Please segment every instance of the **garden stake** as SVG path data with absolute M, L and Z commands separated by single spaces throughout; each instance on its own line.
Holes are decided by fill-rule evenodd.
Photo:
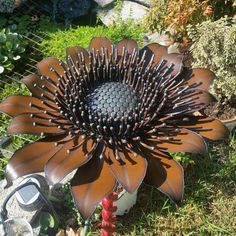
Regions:
M 114 202 L 118 199 L 118 195 L 116 192 L 112 192 L 112 193 L 107 196 L 109 197 L 104 198 L 102 201 L 102 208 L 103 206 L 102 213 L 102 236 L 113 236 L 113 234 L 115 231 L 115 227 L 116 217 L 114 214 L 114 213 L 117 209 L 117 208 L 114 204 Z
M 36 134 L 44 137 L 16 151 L 9 161 L 6 167 L 6 178 L 9 185 L 14 180 L 21 176 L 37 172 L 45 171 L 45 177 L 51 185 L 56 184 L 73 171 L 77 170 L 71 181 L 71 190 L 74 201 L 84 219 L 90 218 L 97 206 L 104 198 L 103 227 L 103 233 L 113 233 L 115 218 L 113 214 L 115 208 L 112 204 L 115 194 L 111 194 L 118 183 L 129 193 L 135 192 L 142 182 L 155 187 L 176 202 L 180 202 L 183 196 L 184 188 L 184 172 L 182 167 L 169 153 L 179 152 L 202 153 L 207 153 L 206 139 L 217 140 L 223 138 L 228 134 L 228 130 L 219 120 L 195 113 L 205 107 L 215 99 L 208 91 L 215 75 L 210 71 L 202 68 L 184 68 L 182 61 L 184 56 L 174 53 L 168 54 L 167 47 L 154 43 L 150 44 L 139 50 L 137 42 L 130 39 L 121 40 L 117 45 L 112 45 L 109 39 L 102 37 L 92 38 L 88 51 L 80 46 L 67 48 L 66 62 L 53 58 L 47 58 L 38 63 L 39 75 L 31 74 L 21 80 L 31 92 L 33 96 L 26 96 L 14 95 L 7 98 L 0 104 L 0 111 L 13 117 L 8 129 L 8 134 Z

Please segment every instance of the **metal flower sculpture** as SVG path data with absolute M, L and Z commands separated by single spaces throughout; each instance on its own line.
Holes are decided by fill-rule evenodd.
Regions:
M 44 171 L 49 184 L 56 184 L 72 171 L 78 169 L 71 182 L 71 191 L 76 204 L 84 218 L 88 218 L 93 212 L 97 204 L 116 188 L 117 183 L 121 184 L 128 192 L 134 192 L 140 185 L 142 181 L 157 188 L 178 203 L 182 198 L 184 183 L 183 168 L 167 153 L 174 152 L 204 153 L 208 150 L 204 139 L 217 140 L 227 135 L 227 130 L 219 120 L 201 115 L 196 116 L 196 111 L 200 110 L 214 99 L 207 91 L 214 78 L 214 74 L 208 70 L 199 68 L 191 69 L 183 67 L 181 54 L 167 54 L 167 48 L 158 44 L 150 44 L 139 50 L 136 42 L 126 38 L 114 46 L 107 38 L 93 38 L 88 51 L 78 46 L 67 49 L 66 63 L 54 58 L 47 58 L 38 63 L 39 75 L 29 75 L 21 80 L 31 92 L 33 96 L 10 96 L 1 103 L 0 110 L 13 117 L 8 129 L 9 134 L 37 134 L 45 136 L 40 140 L 28 145 L 17 151 L 11 158 L 6 168 L 6 177 L 9 183 L 21 176 L 32 173 Z

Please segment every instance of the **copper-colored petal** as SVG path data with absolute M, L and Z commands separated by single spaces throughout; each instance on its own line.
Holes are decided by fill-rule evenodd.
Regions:
M 136 41 L 131 39 L 124 39 L 120 41 L 116 46 L 118 53 L 118 55 L 122 55 L 123 49 L 124 47 L 128 52 L 130 54 L 132 54 L 134 50 L 138 51 L 139 47 L 138 49 L 138 45 Z
M 183 66 L 183 55 L 176 53 L 170 53 L 172 54 L 168 54 L 164 55 L 162 59 L 166 62 L 164 67 L 166 68 L 168 67 L 170 68 L 168 73 L 166 74 L 172 74 L 170 75 L 174 76 L 178 75 L 182 70 Z
M 182 166 L 168 155 L 160 152 L 156 152 L 147 157 L 148 163 L 147 172 L 144 181 L 145 183 L 153 186 L 157 188 L 162 192 L 172 199 L 173 201 L 177 202 L 181 201 L 183 197 L 184 187 L 184 172 Z
M 37 64 L 38 69 L 40 74 L 46 77 L 47 77 L 53 81 L 54 81 L 55 84 L 59 83 L 59 78 L 58 74 L 63 77 L 66 77 L 65 70 L 61 63 L 63 63 L 56 58 L 47 58 L 45 59 L 44 59 Z M 64 64 L 63 64 L 64 66 L 66 65 Z M 56 71 L 53 71 L 54 70 Z
M 188 116 L 190 117 L 186 117 L 179 122 L 178 126 L 181 127 L 185 128 L 190 129 L 204 137 L 213 140 L 218 140 L 226 137 L 229 135 L 229 131 L 225 125 L 219 120 L 214 118 L 209 117 L 197 116 Z
M 70 47 L 66 49 L 66 53 L 67 57 L 67 59 L 69 55 L 73 61 L 75 65 L 78 65 L 82 63 L 82 60 L 84 60 L 84 62 L 87 66 L 89 63 L 89 55 L 86 49 L 83 48 L 79 46 L 73 46 L 75 47 Z M 67 61 L 68 63 L 68 58 Z
M 58 89 L 56 86 L 54 86 L 44 79 L 40 79 L 37 75 L 33 74 L 31 74 L 21 79 L 21 82 L 25 84 L 32 94 L 34 96 L 40 99 L 42 99 L 42 94 L 46 94 L 52 101 L 55 93 Z M 46 90 L 45 88 L 46 86 Z M 48 90 L 50 91 L 47 91 Z
M 183 114 L 182 110 L 183 111 L 190 113 L 201 110 L 209 104 L 215 101 L 215 98 L 209 92 L 197 89 L 191 89 L 187 90 L 182 93 L 175 95 L 178 96 L 178 100 L 174 101 L 169 109 L 166 110 L 166 115 L 173 114 L 179 113 L 177 114 Z
M 55 109 L 56 111 L 56 108 L 51 107 L 53 106 L 48 107 L 48 106 L 44 104 L 38 99 L 30 96 L 14 95 L 5 99 L 0 105 L 0 111 L 9 115 L 13 117 L 23 114 L 29 113 L 31 114 L 45 111 L 45 110 L 49 111 Z
M 172 132 L 174 133 L 169 132 L 169 141 L 167 138 L 165 141 L 165 135 L 161 141 L 157 139 L 153 139 L 153 141 L 152 139 L 153 145 L 155 145 L 161 150 L 168 152 L 180 152 L 201 153 L 206 153 L 207 151 L 207 146 L 205 142 L 202 137 L 198 134 L 192 131 L 185 129 L 182 128 L 177 131 Z
M 190 85 L 196 85 L 198 89 L 203 90 L 208 90 L 211 85 L 212 84 L 215 77 L 215 74 L 209 70 L 204 68 L 192 68 L 194 69 L 189 69 L 187 73 L 189 78 L 186 82 Z
M 70 151 L 71 149 L 77 145 L 83 140 L 80 139 L 78 140 L 72 140 L 66 143 L 61 150 L 54 155 L 47 163 L 45 167 L 45 174 L 47 179 L 50 184 L 55 184 L 59 182 L 68 174 L 72 171 L 79 167 L 83 165 L 90 160 L 90 157 L 86 157 L 86 153 L 83 150 L 83 146 L 85 145 L 89 145 L 91 149 L 91 147 L 93 142 L 91 139 L 85 140 L 84 145 L 80 146 L 76 149 L 72 151 Z
M 20 149 L 16 151 L 10 159 L 7 165 L 6 170 L 6 176 L 8 183 L 18 178 L 19 177 L 29 174 L 43 171 L 44 167 L 44 166 L 51 157 L 58 151 L 59 151 L 62 146 L 61 145 L 55 146 L 55 142 L 61 141 L 64 137 L 65 136 L 58 136 L 54 137 L 50 137 L 44 138 L 31 144 L 29 144 Z
M 13 118 L 7 130 L 9 134 L 54 134 L 65 133 L 66 129 L 70 127 L 70 124 L 67 124 L 66 121 L 58 119 L 57 121 L 62 123 L 58 124 L 54 123 L 56 121 L 54 120 L 50 121 L 51 118 L 56 119 L 46 114 L 39 114 L 47 118 L 41 118 L 43 119 L 33 116 L 32 118 L 31 114 L 23 114 L 17 116 Z
M 107 49 L 108 53 L 108 56 L 111 52 L 112 48 L 112 44 L 110 40 L 108 38 L 104 37 L 94 37 L 90 42 L 90 43 L 89 47 L 91 51 L 94 47 L 94 49 L 99 51 L 100 55 L 102 55 L 102 48 Z
M 117 180 L 127 191 L 131 193 L 135 191 L 140 185 L 141 184 L 146 173 L 147 163 L 146 159 L 139 155 L 139 156 L 135 157 L 132 153 L 127 151 L 128 150 L 122 150 L 119 155 L 122 160 L 123 161 L 118 161 L 116 158 L 115 154 L 112 149 L 108 148 L 107 147 L 105 154 L 109 164 L 109 166 L 112 172 Z
M 153 56 L 154 54 L 153 65 L 154 66 L 160 62 L 164 55 L 165 55 L 169 52 L 167 52 L 168 47 L 160 45 L 161 44 L 156 43 L 152 43 L 147 45 L 140 50 L 140 56 L 138 57 L 142 58 L 143 54 L 146 53 L 145 56 L 145 60 L 147 65 Z
M 73 198 L 80 212 L 84 219 L 86 219 L 90 217 L 94 211 L 99 202 L 105 197 L 112 192 L 116 185 L 116 181 L 109 168 L 107 163 L 102 159 L 95 155 L 88 163 L 80 167 L 73 178 L 71 185 L 72 185 L 71 189 Z

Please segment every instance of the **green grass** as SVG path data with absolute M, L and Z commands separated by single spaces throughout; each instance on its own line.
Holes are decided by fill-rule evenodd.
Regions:
M 184 200 L 179 207 L 177 206 L 155 189 L 145 186 L 140 189 L 136 206 L 132 209 L 128 215 L 121 218 L 118 221 L 117 235 L 167 235 L 232 235 L 236 235 L 236 158 L 236 137 L 229 140 L 210 147 L 209 155 L 204 157 L 200 156 L 193 156 L 194 164 L 189 165 L 185 170 L 185 189 Z
M 131 38 L 135 40 L 142 46 L 143 36 L 144 30 L 140 26 L 135 24 L 131 22 L 126 23 L 121 23 L 116 26 L 112 26 L 108 28 L 104 26 L 79 26 L 76 28 L 71 28 L 65 31 L 55 26 L 47 30 L 46 30 L 49 37 L 43 40 L 40 44 L 40 49 L 45 57 L 49 57 L 51 56 L 63 59 L 65 58 L 65 48 L 77 45 L 87 48 L 91 39 L 94 37 L 98 37 L 103 36 L 107 37 L 115 44 L 124 38 Z

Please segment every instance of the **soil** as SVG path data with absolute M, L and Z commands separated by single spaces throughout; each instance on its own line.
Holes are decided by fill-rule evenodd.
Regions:
M 221 120 L 225 120 L 233 118 L 236 118 L 236 103 L 235 106 L 232 105 L 226 100 L 221 99 L 223 100 L 219 101 L 218 101 L 209 105 L 205 108 L 203 112 L 207 115 L 213 117 L 217 118 Z

